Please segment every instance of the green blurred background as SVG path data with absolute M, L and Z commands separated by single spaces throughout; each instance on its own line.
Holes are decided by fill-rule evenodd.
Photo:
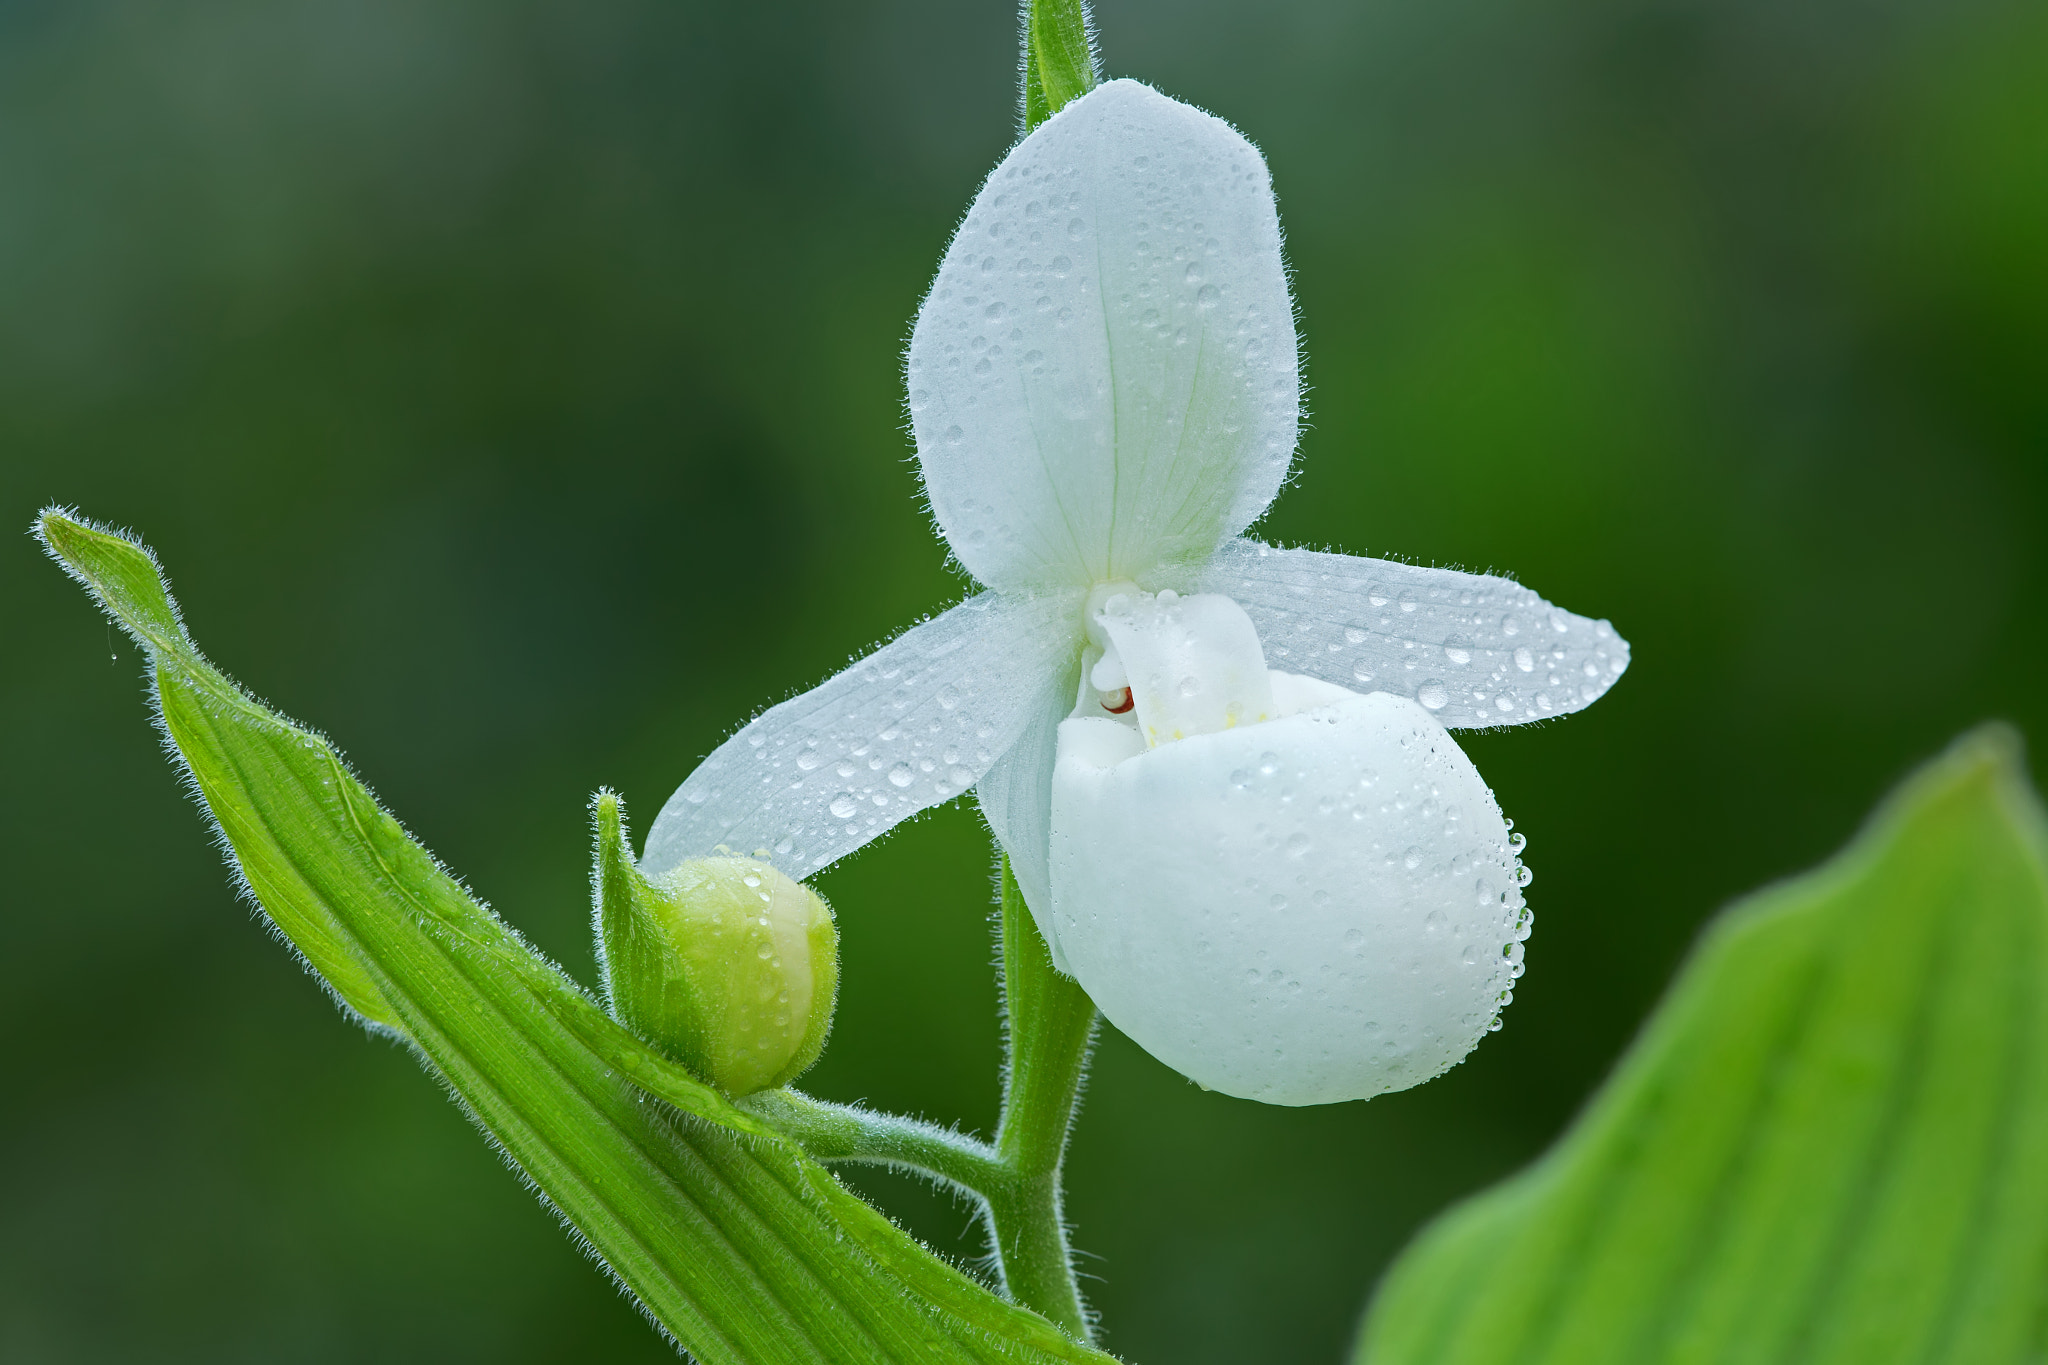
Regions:
M 1270 537 L 1514 573 L 1565 606 L 1614 620 L 1634 644 L 1634 669 L 1606 701 L 1568 723 L 1471 739 L 1468 747 L 1531 842 L 1537 933 L 1509 1025 L 1443 1081 L 1374 1102 L 1295 1112 L 1200 1093 L 1112 1033 L 1105 1038 L 1071 1156 L 1071 1207 L 1110 1347 L 1140 1362 L 1336 1361 L 1377 1273 L 1423 1218 L 1529 1159 L 1568 1121 L 1651 1005 L 1703 917 L 1737 893 L 1826 856 L 1903 770 L 1978 718 L 2003 714 L 2048 739 L 2048 10 L 2034 0 L 1375 0 L 1101 3 L 1105 64 L 1229 116 L 1270 155 L 1296 277 L 1312 393 L 1299 480 L 1264 524 Z M 615 783 L 644 823 L 696 759 L 747 715 L 962 592 L 921 512 L 899 403 L 899 347 L 953 223 L 1014 134 L 1014 13 L 1000 0 L 707 6 L 694 0 L 8 0 L 0 5 L 0 522 L 22 528 L 48 499 L 140 529 L 163 554 L 202 646 L 261 696 L 330 732 L 398 814 L 500 911 L 588 982 L 586 795 Z M 668 1352 L 403 1052 L 355 1032 L 236 900 L 147 723 L 135 654 L 24 538 L 0 560 L 0 859 L 0 1358 L 9 1361 L 660 1361 Z M 821 878 L 844 932 L 843 1008 L 813 1090 L 988 1128 L 997 1096 L 986 838 L 971 808 L 944 809 Z M 941 1251 L 978 1253 L 967 1211 L 904 1180 L 857 1181 Z

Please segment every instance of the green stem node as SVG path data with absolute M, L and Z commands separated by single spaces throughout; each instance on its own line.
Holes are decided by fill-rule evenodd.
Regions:
M 922 1121 L 820 1101 L 785 1088 L 744 1099 L 740 1107 L 799 1142 L 815 1160 L 871 1163 L 917 1172 L 979 1200 L 982 1206 L 1001 1282 L 1013 1301 L 1036 1311 L 1084 1344 L 1091 1340 L 1091 1324 L 1074 1275 L 1062 1204 L 1061 1168 L 1094 1037 L 1097 1012 L 1077 982 L 1057 972 L 1005 859 L 1002 869 L 1001 939 L 1007 1026 L 1003 1108 L 995 1145 Z

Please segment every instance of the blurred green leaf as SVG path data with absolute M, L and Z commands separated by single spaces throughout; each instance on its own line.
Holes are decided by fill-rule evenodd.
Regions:
M 2010 731 L 1994 726 L 1973 733 L 1908 782 L 1850 847 L 1825 867 L 1734 907 L 1712 926 L 1620 1069 L 1555 1148 L 1531 1169 L 1439 1218 L 1395 1264 L 1369 1311 L 1357 1359 L 1363 1365 L 1649 1362 L 2012 1362 L 2040 1360 L 2048 1311 L 2048 833 Z
M 1031 131 L 1070 101 L 1093 90 L 1099 78 L 1092 20 L 1085 0 L 1023 0 L 1020 17 L 1022 107 L 1025 131 Z
M 645 1047 L 438 866 L 350 774 L 329 742 L 260 706 L 206 662 L 188 638 L 152 556 L 136 542 L 52 511 L 37 526 L 47 548 L 151 654 L 160 720 L 258 903 L 350 1011 L 407 1042 L 660 1325 L 702 1362 L 1106 1361 L 1034 1315 L 997 1298 L 922 1248 L 843 1187 L 795 1144 Z

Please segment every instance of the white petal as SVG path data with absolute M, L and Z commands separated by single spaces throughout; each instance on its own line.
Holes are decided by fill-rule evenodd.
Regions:
M 1350 696 L 1283 719 L 1145 749 L 1130 727 L 1086 717 L 1062 724 L 1052 806 L 1051 871 L 1054 916 L 1069 968 L 1113 1023 L 1153 1055 L 1208 1088 L 1271 1103 L 1301 1105 L 1360 1098 L 1417 1085 L 1460 1061 L 1490 1027 L 1512 986 L 1525 933 L 1519 866 L 1498 806 L 1471 763 L 1434 719 L 1413 701 L 1380 693 Z
M 1020 740 L 992 766 L 975 789 L 980 808 L 1010 862 L 1013 875 L 1059 970 L 1070 974 L 1052 921 L 1048 848 L 1052 783 L 1058 727 L 1072 710 L 1078 679 L 1078 659 L 1064 674 L 1053 679 L 1034 704 L 1032 721 Z
M 1021 142 L 986 181 L 952 242 L 916 323 L 907 358 L 909 404 L 927 493 L 936 519 L 961 564 L 987 585 L 1092 584 L 1202 557 L 1255 520 L 1278 490 L 1293 454 L 1299 417 L 1296 338 L 1269 175 L 1258 150 L 1222 121 L 1133 81 L 1112 81 L 1072 103 Z
M 1383 691 L 1417 699 L 1446 727 L 1467 728 L 1516 724 L 1571 713 L 1596 701 L 1626 670 L 1630 648 L 1609 624 L 1562 611 L 1513 580 L 1340 554 L 1274 547 L 1239 539 L 1224 548 L 1192 582 L 1193 590 L 1226 594 L 1238 602 L 1256 624 L 1269 666 L 1331 681 L 1351 689 Z
M 957 797 L 974 785 L 1035 718 L 1034 705 L 1048 683 L 1078 657 L 1077 597 L 982 594 L 912 629 L 824 683 L 761 714 L 712 753 L 672 795 L 650 829 L 641 866 L 650 877 L 723 844 L 739 854 L 767 848 L 778 867 L 793 878 L 804 878 L 860 847 L 920 810 Z

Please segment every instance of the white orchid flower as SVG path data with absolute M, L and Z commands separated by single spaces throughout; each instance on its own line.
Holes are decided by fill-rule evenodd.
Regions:
M 1205 1087 L 1267 1102 L 1303 1105 L 1369 1096 L 1426 1081 L 1464 1058 L 1510 999 L 1528 929 L 1520 845 L 1478 772 L 1446 732 L 1562 716 L 1597 699 L 1627 666 L 1627 645 L 1605 624 L 1562 612 L 1511 580 L 1322 552 L 1273 548 L 1241 537 L 1285 482 L 1300 422 L 1295 324 L 1268 171 L 1258 150 L 1222 120 L 1121 79 L 1076 100 L 1020 142 L 981 187 L 920 310 L 906 360 L 910 413 L 932 515 L 959 563 L 988 589 L 908 631 L 811 691 L 769 709 L 723 744 L 681 785 L 651 828 L 642 864 L 650 876 L 716 849 L 767 850 L 792 877 L 812 875 L 920 811 L 973 789 L 1057 963 L 1139 1045 Z

